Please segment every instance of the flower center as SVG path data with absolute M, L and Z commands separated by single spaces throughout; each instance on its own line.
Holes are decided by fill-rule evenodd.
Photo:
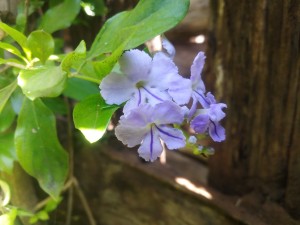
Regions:
M 144 87 L 145 83 L 144 81 L 138 81 L 140 82 L 136 83 L 136 87 L 139 88 Z

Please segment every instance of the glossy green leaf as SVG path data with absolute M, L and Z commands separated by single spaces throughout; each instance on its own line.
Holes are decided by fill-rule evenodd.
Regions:
M 54 7 L 49 9 L 44 15 L 41 20 L 41 22 L 39 28 L 44 30 L 47 32 L 52 33 L 58 30 L 60 30 L 69 27 L 72 23 L 73 21 L 76 17 L 80 10 L 80 0 L 64 0 L 61 4 L 57 5 Z
M 82 62 L 86 57 L 86 46 L 84 41 L 81 41 L 77 48 L 72 52 L 71 52 L 68 54 L 66 56 L 63 60 L 61 64 L 62 70 L 69 72 L 70 68 L 74 68 L 74 66 L 80 62 Z
M 180 22 L 186 14 L 189 6 L 189 0 L 140 0 L 137 6 L 133 10 L 120 13 L 108 20 L 98 34 L 94 42 L 93 43 L 89 53 L 89 57 L 94 57 L 103 53 L 113 52 L 119 46 L 130 36 L 130 39 L 125 49 L 133 48 L 158 35 L 170 29 Z
M 55 45 L 54 41 L 51 35 L 48 33 L 42 30 L 36 30 L 38 31 L 34 31 L 28 36 L 27 41 L 27 45 L 31 52 L 33 57 L 36 57 L 40 59 L 42 63 L 46 63 L 45 62 L 52 53 L 53 55 Z
M 14 46 L 10 44 L 2 42 L 0 42 L 0 48 L 1 48 L 17 56 L 25 61 L 27 60 L 23 57 L 21 52 Z
M 0 90 L 0 116 L 1 114 L 1 113 L 3 109 L 7 102 L 7 101 L 15 89 L 16 89 L 17 85 L 17 81 L 15 81 L 13 82 L 7 86 Z
M 63 92 L 65 96 L 72 98 L 76 100 L 82 100 L 90 95 L 100 93 L 99 86 L 94 83 L 76 78 L 69 78 L 67 82 L 67 86 L 64 92 Z
M 0 115 L 0 132 L 3 132 L 7 130 L 11 126 L 14 121 L 15 117 L 15 113 L 13 109 L 11 104 L 6 104 L 3 110 Z
M 45 98 L 42 100 L 45 105 L 53 112 L 56 114 L 65 115 L 67 114 L 67 107 L 63 98 L 58 97 L 56 98 Z
M 28 49 L 26 45 L 27 40 L 26 36 L 17 30 L 13 28 L 2 22 L 0 22 L 0 29 L 1 29 L 13 38 L 22 48 L 27 56 L 27 58 L 30 54 L 30 51 Z
M 110 121 L 112 116 L 119 106 L 115 105 L 107 105 L 102 97 L 98 94 L 99 95 L 94 95 L 89 97 L 78 103 L 75 107 L 73 112 L 73 116 L 75 127 L 81 131 L 87 140 L 91 143 L 93 143 L 100 139 L 104 134 Z
M 3 134 L 0 134 L 0 171 L 8 172 L 9 173 L 12 171 L 13 167 L 13 163 L 16 159 L 16 156 L 14 142 L 14 133 L 7 133 Z
M 30 70 L 29 69 L 21 71 L 18 77 L 18 84 L 22 89 L 23 92 L 29 99 L 33 100 L 39 97 L 56 97 L 61 94 L 65 87 L 66 82 L 67 78 L 66 72 L 62 71 L 60 66 L 43 66 L 42 67 L 34 68 Z
M 36 99 L 35 101 L 31 101 L 25 98 L 23 104 L 20 114 L 18 118 L 18 122 L 15 134 L 15 144 L 17 153 L 17 157 L 21 165 L 26 172 L 37 179 L 42 189 L 52 196 L 53 198 L 57 199 L 61 190 L 62 190 L 68 171 L 68 157 L 66 152 L 61 146 L 57 137 L 56 131 L 55 118 L 52 112 L 44 105 L 40 99 Z

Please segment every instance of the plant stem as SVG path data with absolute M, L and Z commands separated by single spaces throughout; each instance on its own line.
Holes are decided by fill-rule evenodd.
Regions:
M 82 75 L 78 75 L 77 73 L 73 74 L 72 74 L 68 77 L 73 77 L 84 80 L 90 81 L 97 84 L 100 84 L 101 80 L 94 78 Z
M 67 147 L 69 154 L 69 180 L 72 180 L 74 176 L 74 149 L 73 138 L 73 134 L 72 132 L 73 128 L 72 124 L 73 124 L 71 112 L 71 108 L 69 100 L 67 97 L 64 97 L 64 100 L 66 104 L 67 108 Z M 67 208 L 66 225 L 70 225 L 71 223 L 72 214 L 73 208 L 73 186 L 72 184 L 68 190 L 68 197 Z
M 82 203 L 82 207 L 83 206 L 88 218 L 90 225 L 96 225 L 96 222 L 93 216 L 91 209 L 85 196 L 81 188 L 80 187 L 78 182 L 76 178 L 74 178 L 74 185 L 77 192 L 78 196 Z

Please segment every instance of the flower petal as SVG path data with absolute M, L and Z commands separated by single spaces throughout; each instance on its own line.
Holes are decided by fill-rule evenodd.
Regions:
M 158 89 L 159 88 L 144 86 L 146 87 L 141 88 L 144 96 L 145 95 L 146 96 L 145 101 L 153 106 L 160 103 L 164 101 L 171 100 L 171 98 L 166 91 L 162 91 Z
M 135 89 L 135 84 L 131 82 L 128 78 L 120 74 L 115 73 L 111 73 L 103 79 L 99 87 L 101 88 L 100 92 L 102 96 L 105 100 L 107 104 L 120 104 L 128 100 L 134 92 L 136 88 Z
M 161 154 L 163 150 L 163 148 L 161 143 L 157 132 L 152 128 L 151 128 L 147 135 L 145 137 L 141 145 L 138 150 L 139 156 L 143 158 L 147 161 L 151 161 L 152 162 L 158 158 Z
M 211 121 L 211 123 L 209 125 L 209 134 L 211 137 L 215 142 L 219 142 L 224 141 L 226 137 L 225 135 L 225 131 L 224 127 L 223 127 L 217 122 Z
M 132 81 L 136 83 L 139 81 L 144 81 L 148 79 L 149 73 L 151 69 L 152 59 L 148 54 L 143 51 L 142 51 L 135 49 L 126 52 L 122 55 L 119 61 L 121 71 L 128 76 L 128 78 Z
M 223 108 L 227 108 L 227 105 L 223 103 L 219 103 L 215 104 L 211 104 L 210 106 L 209 115 L 211 120 L 214 121 L 219 121 L 225 117 L 226 115 L 222 110 Z
M 192 88 L 191 81 L 180 76 L 175 76 L 178 78 L 171 81 L 170 82 L 168 92 L 170 94 L 174 101 L 180 105 L 182 105 L 188 103 L 191 97 L 192 93 Z
M 170 101 L 165 101 L 165 102 L 155 105 L 154 110 L 155 113 L 152 116 L 152 120 L 155 124 L 159 125 L 164 124 L 171 124 L 175 123 L 177 124 L 181 124 L 184 118 L 183 111 L 179 106 L 174 103 Z
M 131 126 L 127 124 L 120 124 L 116 127 L 115 132 L 116 137 L 121 141 L 121 142 L 129 147 L 133 147 L 140 144 L 146 135 L 149 131 L 150 130 L 145 127 Z
M 163 48 L 171 59 L 173 59 L 176 53 L 175 47 L 172 44 L 169 40 L 164 37 L 162 39 L 162 46 Z
M 191 78 L 190 78 L 193 84 L 193 89 L 196 90 L 200 90 L 203 92 L 205 92 L 205 86 L 203 81 L 201 77 L 201 75 L 204 65 L 205 61 L 205 57 L 204 52 L 199 52 L 195 58 L 191 67 Z
M 207 131 L 209 124 L 209 118 L 208 114 L 200 114 L 194 118 L 191 122 L 191 128 L 197 133 L 205 133 Z
M 184 147 L 186 143 L 185 141 L 185 137 L 182 131 L 178 129 L 166 126 L 156 126 L 156 128 L 159 132 L 159 136 L 165 143 L 169 150 L 170 149 L 176 149 Z
M 148 82 L 150 82 L 148 84 L 153 87 L 157 87 L 161 90 L 167 90 L 169 87 L 170 78 L 177 75 L 178 77 L 178 69 L 172 60 L 162 52 L 159 52 L 154 55 L 152 64 L 152 68 L 150 74 Z

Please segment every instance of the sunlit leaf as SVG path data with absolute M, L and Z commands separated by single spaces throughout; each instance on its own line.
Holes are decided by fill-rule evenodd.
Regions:
M 46 13 L 42 16 L 41 21 L 39 28 L 44 30 L 47 32 L 52 33 L 58 30 L 66 28 L 70 26 L 73 21 L 76 17 L 80 10 L 80 0 L 64 0 L 62 3 L 46 11 Z
M 11 211 L 7 213 L 0 216 L 0 224 L 3 225 L 14 225 L 15 220 L 17 215 L 17 210 L 13 208 L 14 209 L 9 210 Z
M 13 28 L 2 22 L 0 22 L 0 28 L 13 38 L 22 48 L 27 56 L 27 58 L 30 54 L 30 52 L 27 47 L 26 44 L 27 39 L 26 36 L 17 30 Z
M 42 189 L 56 199 L 58 198 L 59 194 L 63 187 L 68 171 L 68 157 L 66 152 L 61 146 L 57 137 L 56 131 L 55 118 L 52 112 L 44 105 L 40 99 L 36 99 L 35 101 L 31 101 L 25 98 L 23 104 L 18 120 L 17 128 L 15 134 L 15 144 L 17 153 L 17 157 L 21 165 L 26 172 L 37 179 Z
M 189 0 L 140 0 L 137 6 L 133 10 L 120 13 L 108 20 L 102 28 L 93 43 L 89 53 L 89 57 L 94 57 L 103 53 L 113 52 L 119 46 L 129 37 L 131 37 L 125 48 L 126 49 L 133 48 L 158 35 L 168 30 L 180 22 L 186 14 L 189 6 Z
M 52 36 L 48 33 L 42 30 L 36 30 L 38 31 L 33 31 L 28 37 L 27 41 L 27 45 L 31 52 L 33 57 L 36 57 L 40 59 L 42 63 L 46 63 L 45 62 L 52 53 L 53 55 L 55 45 Z
M 102 97 L 98 94 L 99 95 L 94 95 L 89 97 L 78 103 L 75 107 L 73 112 L 73 116 L 75 127 L 81 131 L 87 140 L 91 143 L 95 142 L 101 138 L 104 134 L 109 124 L 111 118 L 114 113 L 120 106 L 114 105 L 107 105 Z
M 10 44 L 2 42 L 0 42 L 0 48 L 1 48 L 17 56 L 25 61 L 27 60 L 23 57 L 21 52 L 14 46 Z
M 39 97 L 56 97 L 61 94 L 65 87 L 66 82 L 67 78 L 66 72 L 62 71 L 59 66 L 44 66 L 40 67 L 21 71 L 18 77 L 18 84 L 22 89 L 23 92 L 29 99 L 33 100 Z

